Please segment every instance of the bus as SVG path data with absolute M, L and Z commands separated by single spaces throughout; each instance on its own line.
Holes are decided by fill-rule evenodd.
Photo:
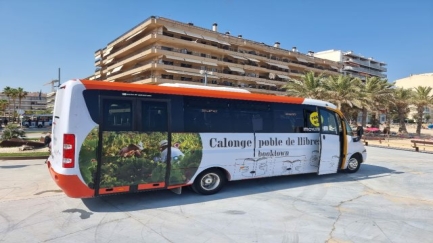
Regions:
M 52 125 L 52 120 L 53 114 L 37 114 L 28 116 L 30 115 L 23 116 L 22 121 L 22 126 L 24 126 L 28 128 L 39 128 L 48 127 Z
M 355 173 L 366 159 L 366 150 L 359 138 L 354 136 L 347 121 L 335 105 L 324 101 L 303 98 L 255 94 L 239 88 L 221 88 L 206 86 L 195 86 L 179 84 L 151 85 L 82 80 L 71 80 L 61 85 L 57 91 L 53 115 L 51 153 L 47 160 L 47 166 L 52 178 L 68 197 L 85 198 L 124 193 L 130 193 L 169 188 L 180 195 L 182 188 L 189 186 L 197 193 L 207 195 L 216 193 L 229 181 L 278 176 L 313 173 L 320 175 L 341 172 Z

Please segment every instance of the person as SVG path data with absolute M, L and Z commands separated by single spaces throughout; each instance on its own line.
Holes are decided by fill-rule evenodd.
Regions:
M 357 130 L 356 128 L 356 133 L 358 137 L 362 138 L 362 136 L 364 132 L 362 125 L 358 123 Z
M 163 140 L 159 143 L 161 154 L 161 161 L 163 162 L 167 162 L 167 155 L 168 149 L 167 151 L 168 146 L 168 142 L 167 140 Z M 173 146 L 175 147 L 171 147 L 171 158 L 173 162 L 179 159 L 180 159 L 181 156 L 185 156 L 184 155 L 177 146 Z
M 47 134 L 44 139 L 44 145 L 45 147 L 49 147 L 51 142 L 51 133 L 47 133 Z

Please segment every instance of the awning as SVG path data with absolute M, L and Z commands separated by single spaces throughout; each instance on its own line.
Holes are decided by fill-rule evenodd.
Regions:
M 144 71 L 142 70 L 143 71 L 139 71 L 132 74 L 130 75 L 136 75 Z
M 257 84 L 264 85 L 273 86 L 277 86 L 274 84 L 263 82 L 256 81 Z
M 183 72 L 172 70 L 164 70 L 169 73 L 179 74 L 183 74 Z
M 311 62 L 307 60 L 299 57 L 296 57 L 297 60 L 301 62 L 308 63 L 309 63 Z
M 215 63 L 205 61 L 202 61 L 202 64 L 214 66 L 219 66 Z
M 185 35 L 186 34 L 185 31 L 171 27 L 164 26 L 168 31 L 177 33 Z
M 166 72 L 171 73 L 183 75 L 188 75 L 192 76 L 203 77 L 204 79 L 204 74 L 196 73 L 185 72 L 173 70 L 165 70 Z M 218 79 L 219 77 L 212 75 L 207 75 L 207 78 L 211 78 Z
M 199 73 L 193 73 L 187 72 L 183 72 L 183 74 L 188 75 L 200 77 L 204 77 L 204 75 Z M 210 75 L 207 75 L 207 77 L 210 77 Z
M 180 57 L 173 56 L 169 55 L 164 55 L 165 57 L 169 59 L 176 60 L 184 61 L 184 58 Z
M 268 64 L 274 66 L 284 69 L 289 69 L 288 66 L 283 65 L 269 62 L 267 62 Z
M 122 69 L 123 65 L 119 66 L 113 69 L 111 72 L 112 73 L 116 72 Z
M 334 66 L 329 66 L 333 69 L 339 70 L 338 69 L 338 67 Z
M 219 43 L 221 42 L 217 39 L 213 37 L 208 36 L 204 36 L 202 37 L 206 40 L 213 41 Z
M 285 75 L 278 74 L 276 75 L 280 78 L 286 79 L 290 79 L 291 78 Z
M 101 55 L 99 53 L 96 57 L 95 55 L 95 60 L 102 58 L 101 57 Z
M 96 79 L 100 77 L 102 75 L 99 74 L 94 77 Z
M 255 62 L 261 62 L 258 60 L 253 58 L 247 57 L 248 60 Z
M 185 58 L 184 60 L 188 62 L 196 63 L 201 64 L 202 62 L 198 60 Z
M 243 73 L 245 73 L 245 71 L 243 69 L 235 67 L 229 67 L 231 66 L 227 67 L 232 71 Z
M 231 56 L 238 59 L 243 60 L 248 60 L 245 58 L 240 56 L 234 55 L 229 54 L 229 56 Z
M 125 39 L 125 41 L 126 41 L 136 36 L 145 30 L 146 29 L 143 29 L 139 31 Z
M 185 31 L 186 35 L 194 37 L 201 39 L 203 39 L 203 36 L 198 34 L 187 31 Z
M 115 59 L 113 58 L 106 60 L 105 63 L 106 64 L 112 63 L 111 62 Z
M 103 55 L 105 56 L 109 55 L 113 48 L 114 47 L 109 47 L 111 48 L 107 48 L 104 52 Z
M 230 43 L 229 43 L 225 41 L 219 40 L 219 44 L 220 42 L 221 44 L 230 46 Z

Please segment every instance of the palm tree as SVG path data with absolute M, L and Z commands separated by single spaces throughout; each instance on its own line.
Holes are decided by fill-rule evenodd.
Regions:
M 410 99 L 411 101 L 413 91 L 410 89 L 398 88 L 394 90 L 393 98 L 394 102 L 393 107 L 395 107 L 399 121 L 399 132 L 406 133 L 407 133 L 407 131 L 405 122 L 405 118 L 406 118 L 410 110 L 409 111 Z
M 360 80 L 346 75 L 339 75 L 337 76 L 330 76 L 323 82 L 323 86 L 325 90 L 326 96 L 326 100 L 337 105 L 337 108 L 341 110 L 343 105 L 346 105 L 351 108 L 353 107 L 362 108 L 361 100 L 358 98 L 360 94 Z
M 423 86 L 419 86 L 414 89 L 415 93 L 414 91 L 412 99 L 412 104 L 415 105 L 417 112 L 417 126 L 416 133 L 419 137 L 420 136 L 423 119 L 423 115 L 425 107 L 433 105 L 433 95 L 430 95 L 432 88 L 430 87 Z
M 379 110 L 387 106 L 389 102 L 392 102 L 392 96 L 394 84 L 390 83 L 385 79 L 382 79 L 378 77 L 369 77 L 366 81 L 362 88 L 363 98 L 364 98 L 363 102 L 364 106 L 363 113 L 362 118 L 363 116 L 363 127 L 366 123 L 367 116 L 366 112 L 368 107 L 372 113 L 372 127 L 377 127 L 379 126 L 377 118 L 378 116 Z
M 283 86 L 286 90 L 288 96 L 302 97 L 315 99 L 319 99 L 323 98 L 322 75 L 316 76 L 314 72 L 307 72 L 302 76 L 300 81 L 295 80 L 291 80 L 287 82 L 287 84 Z
M 22 99 L 26 97 L 28 94 L 28 92 L 26 91 L 24 91 L 24 89 L 20 87 L 18 87 L 17 90 L 18 93 L 19 109 L 21 109 L 21 105 Z
M 3 99 L 1 100 L 0 101 L 0 111 L 3 111 L 4 117 L 6 112 L 6 108 L 7 108 L 9 104 L 7 100 Z M 0 125 L 1 123 L 3 121 L 0 121 Z
M 11 104 L 10 100 L 11 98 L 11 94 L 12 88 L 8 86 L 6 86 L 3 90 L 3 92 L 2 92 L 8 99 L 8 105 L 10 105 Z M 8 108 L 8 112 L 10 115 L 10 108 L 9 106 L 6 108 Z
M 18 90 L 14 88 L 13 87 L 10 91 L 10 99 L 12 100 L 13 106 L 13 119 L 15 118 L 16 112 L 16 100 L 18 97 Z

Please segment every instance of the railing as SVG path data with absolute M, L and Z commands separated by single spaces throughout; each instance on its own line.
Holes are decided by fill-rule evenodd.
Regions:
M 270 57 L 267 55 L 260 54 L 260 55 L 255 53 L 257 52 L 253 52 L 245 53 L 244 51 L 243 56 L 247 58 L 263 57 L 267 59 L 265 62 L 267 61 L 278 61 L 286 63 L 291 63 L 295 64 L 300 65 L 305 68 L 317 68 L 315 67 L 309 67 L 308 64 L 303 63 L 296 61 L 291 61 L 287 58 L 283 57 L 279 57 L 278 60 L 275 58 Z M 147 36 L 155 35 L 155 37 L 159 36 L 160 35 L 165 35 L 162 33 L 160 33 L 156 31 L 152 31 L 145 37 L 143 37 L 132 42 L 128 45 L 124 46 L 123 47 L 112 51 L 109 55 L 104 58 L 108 60 L 110 56 L 113 56 L 126 48 L 132 48 L 134 43 L 139 42 L 143 42 L 145 38 L 149 39 L 152 38 Z M 232 55 L 235 55 L 240 53 L 242 52 L 235 51 L 228 49 L 224 49 L 224 50 L 234 54 Z M 190 55 L 201 56 L 201 53 L 193 51 Z M 258 65 L 253 62 L 249 61 L 250 62 L 243 64 L 245 65 L 249 65 L 254 66 Z M 333 72 L 337 72 L 335 70 L 326 68 L 322 69 Z M 185 48 L 179 49 L 181 48 L 172 48 L 174 49 L 179 50 L 183 50 L 187 48 Z M 222 58 L 218 58 L 219 61 L 223 61 Z M 285 51 L 283 49 L 278 48 L 276 49 L 281 50 Z M 324 60 L 325 59 L 315 58 L 316 59 Z M 128 56 L 127 58 L 123 58 L 122 60 L 129 58 Z M 304 56 L 302 55 L 298 54 L 298 56 Z M 288 51 L 292 54 L 293 52 Z M 176 38 L 180 40 L 182 39 L 178 38 Z M 170 38 L 174 38 L 176 37 L 172 37 Z M 118 62 L 121 61 L 120 59 Z M 110 66 L 113 64 L 109 65 Z

